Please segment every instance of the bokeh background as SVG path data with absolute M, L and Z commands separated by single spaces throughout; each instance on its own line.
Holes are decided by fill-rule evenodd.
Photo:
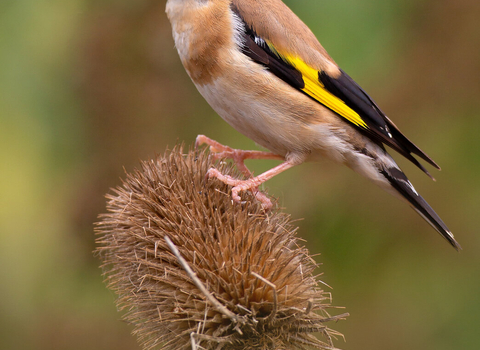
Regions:
M 191 144 L 200 132 L 236 148 L 253 149 L 254 143 L 233 130 L 215 114 L 197 92 L 182 67 L 174 47 L 169 23 L 164 13 L 165 0 L 1 0 L 0 7 L 0 349 L 139 349 L 129 325 L 121 321 L 114 305 L 114 296 L 103 284 L 98 260 L 91 254 L 95 248 L 93 226 L 97 215 L 105 210 L 104 194 L 120 183 L 120 177 L 137 166 L 140 159 L 147 159 L 180 141 Z M 480 211 L 480 2 L 476 0 L 288 0 L 288 5 L 308 24 L 338 64 L 359 82 L 406 134 L 442 166 L 435 184 L 405 160 L 395 157 L 416 186 L 454 232 L 465 250 L 457 253 L 409 207 L 389 196 L 346 168 L 327 162 L 298 166 L 266 183 L 270 193 L 278 196 L 284 209 L 299 220 L 299 233 L 322 267 L 323 280 L 332 287 L 333 302 L 352 315 L 346 320 L 332 326 L 345 334 L 346 342 L 341 339 L 335 345 L 343 349 L 475 350 L 480 348 L 480 242 L 477 228 Z M 257 174 L 276 163 L 265 160 L 248 163 Z

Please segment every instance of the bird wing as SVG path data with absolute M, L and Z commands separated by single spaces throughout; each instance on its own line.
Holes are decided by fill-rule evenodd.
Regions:
M 233 0 L 232 9 L 244 24 L 242 52 L 256 62 L 265 66 L 275 75 L 293 87 L 299 90 L 338 115 L 376 143 L 387 145 L 408 159 L 428 175 L 432 177 L 424 167 L 412 154 L 415 154 L 436 168 L 441 169 L 434 161 L 407 138 L 380 109 L 370 96 L 349 76 L 335 64 L 306 25 L 280 1 L 274 0 L 263 1 L 252 10 L 248 0 L 239 1 Z

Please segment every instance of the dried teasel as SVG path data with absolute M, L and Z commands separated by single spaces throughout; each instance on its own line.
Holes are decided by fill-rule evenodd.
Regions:
M 118 309 L 127 309 L 123 319 L 134 324 L 134 332 L 145 349 L 215 349 L 219 350 L 256 349 L 333 349 L 332 338 L 342 335 L 325 326 L 326 322 L 340 319 L 348 314 L 331 317 L 326 311 L 330 302 L 330 294 L 323 291 L 313 273 L 317 266 L 306 249 L 300 245 L 295 233 L 296 229 L 287 214 L 278 211 L 264 212 L 251 193 L 242 193 L 246 203 L 232 203 L 228 186 L 215 179 L 205 179 L 206 171 L 215 164 L 207 152 L 183 154 L 183 148 L 178 146 L 163 156 L 141 163 L 141 169 L 127 174 L 122 186 L 107 196 L 107 213 L 101 215 L 96 231 L 99 255 L 102 259 L 105 278 L 108 287 L 116 292 Z M 222 173 L 239 176 L 232 166 L 222 162 L 215 165 Z

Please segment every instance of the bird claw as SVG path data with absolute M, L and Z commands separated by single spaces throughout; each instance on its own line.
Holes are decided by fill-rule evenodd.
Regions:
M 268 179 L 259 177 L 254 178 L 253 175 L 243 162 L 247 159 L 271 159 L 284 160 L 284 157 L 269 152 L 257 151 L 246 151 L 234 149 L 228 146 L 223 145 L 216 141 L 209 138 L 204 135 L 198 135 L 195 142 L 195 148 L 198 148 L 201 144 L 205 144 L 210 147 L 211 156 L 215 160 L 227 158 L 233 159 L 237 167 L 248 180 L 239 180 L 223 174 L 215 168 L 210 168 L 207 172 L 206 179 L 214 177 L 226 184 L 232 187 L 232 198 L 234 202 L 243 203 L 239 194 L 240 191 L 250 190 L 254 195 L 262 204 L 263 209 L 268 210 L 273 207 L 271 200 L 257 188 L 260 184 Z
M 249 190 L 253 193 L 257 200 L 262 203 L 262 208 L 266 210 L 272 209 L 273 205 L 270 199 L 265 194 L 258 190 L 258 186 L 252 186 L 251 182 L 247 180 L 240 180 L 232 178 L 231 176 L 222 174 L 218 169 L 214 168 L 210 168 L 207 172 L 205 178 L 216 178 L 229 186 L 233 186 L 231 190 L 232 192 L 232 200 L 237 203 L 243 204 L 247 202 L 241 200 L 239 192 Z

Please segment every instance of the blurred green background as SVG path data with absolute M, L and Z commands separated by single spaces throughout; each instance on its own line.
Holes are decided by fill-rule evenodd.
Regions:
M 191 144 L 200 132 L 236 148 L 253 149 L 254 143 L 233 130 L 215 114 L 197 92 L 182 67 L 173 44 L 170 27 L 164 12 L 165 0 L 1 0 L 0 5 L 0 349 L 139 349 L 128 325 L 121 321 L 114 305 L 114 296 L 103 284 L 98 260 L 93 257 L 94 244 L 93 223 L 105 207 L 104 194 L 120 183 L 120 177 L 137 166 L 140 159 L 147 159 L 180 141 Z M 423 349 L 480 349 L 480 242 L 476 227 L 480 212 L 480 101 L 480 2 L 476 0 L 291 0 L 286 2 L 311 28 L 336 62 L 364 87 L 403 131 L 442 166 L 443 170 L 435 173 L 436 183 L 396 155 L 396 159 L 419 190 L 452 229 L 464 250 L 457 253 L 411 209 L 346 168 L 327 162 L 301 165 L 267 182 L 269 193 L 279 197 L 284 210 L 301 219 L 299 234 L 320 262 L 324 281 L 332 286 L 333 303 L 351 314 L 347 320 L 330 326 L 344 333 L 347 341 L 337 340 L 336 346 L 343 349 Z M 256 161 L 248 163 L 257 174 L 276 162 Z

